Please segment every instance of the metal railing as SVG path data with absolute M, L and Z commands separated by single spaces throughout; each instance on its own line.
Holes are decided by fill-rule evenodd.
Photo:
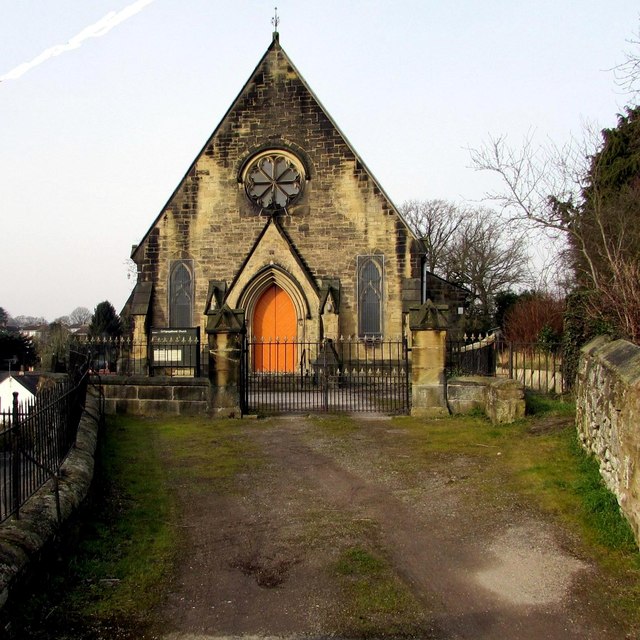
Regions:
M 16 391 L 12 410 L 0 413 L 0 523 L 12 515 L 19 517 L 21 508 L 29 498 L 49 480 L 53 480 L 59 519 L 60 511 L 58 490 L 59 468 L 75 443 L 78 427 L 86 396 L 88 376 L 85 372 L 76 383 L 68 379 L 56 382 L 54 386 L 40 391 L 32 401 L 20 403 Z
M 526 388 L 545 393 L 563 394 L 569 390 L 569 384 L 565 377 L 562 356 L 559 350 L 551 350 L 542 348 L 534 343 L 499 342 L 496 359 L 496 375 L 507 377 L 522 382 Z
M 391 414 L 408 414 L 410 403 L 409 368 L 407 344 L 404 340 L 391 341 L 350 339 L 343 338 L 335 341 L 327 340 L 318 342 L 276 341 L 250 340 L 246 342 L 243 360 L 243 386 L 242 395 L 244 410 L 252 413 L 305 412 L 377 412 Z
M 466 335 L 459 339 L 448 339 L 446 345 L 446 362 L 445 367 L 448 375 L 475 375 L 492 376 L 496 375 L 497 334 Z
M 103 375 L 193 377 L 206 376 L 208 367 L 208 349 L 203 349 L 199 336 L 187 335 L 183 337 L 177 336 L 164 337 L 152 335 L 149 339 L 140 342 L 128 337 L 75 337 L 71 343 L 71 357 L 88 358 L 91 372 Z
M 534 343 L 521 343 L 505 341 L 499 334 L 488 334 L 486 335 L 469 335 L 457 340 L 447 340 L 446 372 L 449 376 L 476 375 L 506 377 L 521 381 L 526 388 L 540 392 L 561 394 L 569 390 L 565 379 L 561 353 L 557 350 L 551 350 Z

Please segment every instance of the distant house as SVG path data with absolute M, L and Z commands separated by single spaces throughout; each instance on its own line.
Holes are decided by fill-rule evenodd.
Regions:
M 20 328 L 19 331 L 24 335 L 32 338 L 37 340 L 42 338 L 45 334 L 48 328 L 48 324 L 39 324 L 37 325 L 28 325 Z
M 89 332 L 89 325 L 83 324 L 75 324 L 67 327 L 70 333 L 76 336 L 88 336 Z
M 35 399 L 37 392 L 40 375 L 20 374 L 4 371 L 0 373 L 0 412 L 12 411 L 13 403 L 13 393 L 18 391 L 18 399 L 21 404 Z

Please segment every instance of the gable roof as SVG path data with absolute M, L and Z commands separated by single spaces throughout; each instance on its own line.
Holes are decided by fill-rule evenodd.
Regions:
M 289 236 L 276 217 L 270 217 L 252 246 L 228 288 L 227 295 L 233 290 L 241 275 L 251 260 L 262 240 L 269 231 L 276 230 L 283 243 L 291 254 L 297 266 L 305 277 L 314 291 L 318 293 L 319 289 L 315 278 L 309 269 L 306 263 L 291 240 Z
M 272 41 L 246 82 L 214 130 L 196 156 L 138 245 L 134 245 L 131 254 L 132 259 L 145 242 L 165 211 L 176 196 L 179 190 L 185 181 L 194 170 L 196 164 L 216 136 L 223 125 L 248 92 L 253 81 L 266 67 L 270 56 L 279 55 L 283 56 L 284 60 L 291 68 L 307 92 L 330 123 L 353 155 L 357 163 L 373 182 L 374 187 L 378 190 L 393 212 L 406 228 L 410 236 L 416 240 L 420 241 L 385 191 L 328 112 L 317 97 L 302 75 L 295 66 L 280 44 L 278 32 L 274 32 Z
M 0 374 L 0 384 L 10 378 L 20 384 L 22 387 L 35 396 L 37 393 L 40 376 L 38 375 L 29 375 L 25 374 L 17 375 L 14 372 L 2 371 Z

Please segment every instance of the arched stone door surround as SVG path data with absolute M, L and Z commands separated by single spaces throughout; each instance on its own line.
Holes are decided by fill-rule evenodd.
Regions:
M 305 296 L 300 287 L 284 269 L 272 266 L 256 275 L 239 297 L 238 306 L 245 309 L 250 343 L 254 345 L 252 349 L 250 367 L 255 371 L 294 371 L 297 365 L 297 344 L 305 339 L 305 320 L 309 315 L 309 307 Z

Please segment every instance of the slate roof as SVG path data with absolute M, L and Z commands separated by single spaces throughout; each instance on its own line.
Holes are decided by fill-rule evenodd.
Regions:
M 14 372 L 2 371 L 0 374 L 0 383 L 3 382 L 10 377 L 15 381 L 19 383 L 28 391 L 34 395 L 36 395 L 38 390 L 38 384 L 41 376 L 37 374 L 27 374 L 21 375 Z

